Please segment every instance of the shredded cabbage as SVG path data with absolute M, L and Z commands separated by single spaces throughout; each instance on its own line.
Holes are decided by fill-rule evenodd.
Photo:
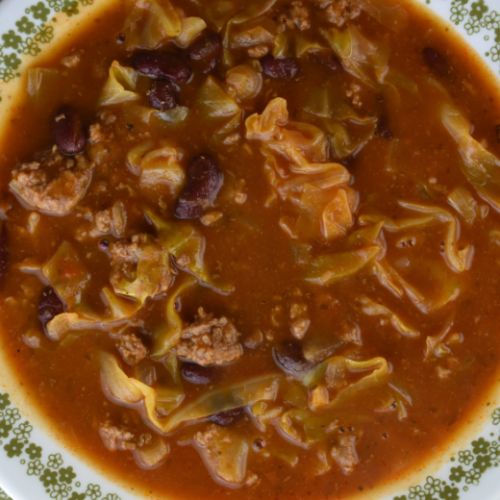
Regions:
M 416 338 L 420 336 L 420 332 L 416 328 L 409 324 L 385 305 L 378 303 L 367 297 L 365 296 L 359 298 L 359 302 L 363 313 L 369 316 L 377 316 L 386 318 L 397 332 L 403 337 Z
M 356 194 L 348 185 L 351 179 L 349 172 L 342 165 L 328 161 L 328 139 L 322 130 L 312 124 L 290 121 L 286 101 L 281 98 L 275 98 L 268 103 L 262 114 L 254 114 L 246 119 L 246 136 L 248 140 L 259 142 L 261 151 L 265 159 L 265 168 L 269 181 L 275 192 L 283 202 L 291 204 L 291 209 L 295 212 L 294 219 L 289 223 L 282 220 L 282 226 L 291 236 L 299 235 L 306 238 L 320 235 L 329 240 L 345 235 L 354 223 L 353 212 L 357 209 L 358 199 Z
M 344 69 L 367 85 L 373 87 L 375 82 L 383 83 L 388 73 L 388 48 L 381 43 L 378 44 L 369 40 L 361 33 L 355 25 L 350 25 L 342 31 L 334 28 L 321 31 L 324 37 L 328 42 L 341 61 Z
M 46 264 L 42 268 L 42 274 L 54 289 L 61 300 L 66 304 L 68 308 L 72 308 L 81 303 L 83 293 L 90 279 L 90 274 L 83 264 L 77 252 L 71 243 L 64 241 L 59 247 L 56 252 Z
M 214 140 L 221 139 L 238 130 L 240 126 L 243 114 L 240 107 L 233 97 L 230 96 L 216 80 L 216 79 L 210 75 L 198 91 L 196 107 L 199 113 L 204 121 L 212 132 Z
M 246 438 L 232 430 L 212 425 L 205 431 L 198 432 L 194 437 L 193 444 L 213 478 L 224 486 L 233 487 L 241 486 L 246 477 L 248 453 L 250 448 Z
M 480 196 L 493 208 L 500 213 L 500 159 L 488 150 L 470 134 L 471 125 L 460 112 L 460 111 L 448 103 L 442 105 L 440 113 L 442 122 L 444 126 L 458 146 L 458 150 L 462 159 L 461 167 L 464 174 Z
M 163 141 L 155 147 L 151 141 L 147 141 L 136 146 L 127 154 L 127 163 L 130 171 L 140 176 L 140 183 L 141 187 L 153 190 L 166 187 L 172 196 L 177 196 L 185 181 L 185 174 L 184 169 L 181 164 L 183 157 L 182 151 L 167 142 Z
M 273 374 L 260 376 L 223 388 L 214 390 L 202 395 L 194 401 L 182 407 L 176 412 L 168 418 L 163 427 L 165 432 L 169 432 L 180 425 L 184 423 L 196 421 L 203 419 L 211 415 L 237 408 L 250 406 L 259 401 L 274 401 L 277 397 L 281 376 Z
M 153 436 L 152 441 L 141 448 L 137 448 L 132 451 L 133 456 L 138 466 L 146 470 L 153 470 L 158 468 L 164 463 L 170 452 L 170 445 L 162 438 L 157 436 Z
M 201 285 L 208 287 L 217 292 L 224 295 L 231 293 L 234 288 L 228 285 L 216 283 L 210 276 L 208 272 L 204 261 L 205 245 L 205 238 L 190 223 L 174 222 L 170 222 L 163 219 L 151 211 L 146 211 L 147 216 L 157 230 L 160 242 L 163 249 L 175 258 L 177 267 L 195 277 Z
M 449 203 L 460 215 L 467 224 L 472 225 L 480 214 L 480 210 L 477 202 L 469 191 L 463 187 L 456 187 L 447 197 Z
M 99 101 L 99 106 L 106 106 L 124 103 L 124 102 L 135 101 L 140 99 L 139 93 L 135 92 L 137 85 L 138 73 L 132 68 L 123 66 L 117 61 L 113 61 L 109 69 L 109 75 L 101 93 Z
M 174 40 L 176 45 L 182 48 L 186 48 L 190 46 L 199 36 L 206 28 L 207 26 L 206 22 L 200 17 L 186 17 L 181 20 L 181 31 Z
M 387 383 L 390 371 L 389 366 L 385 358 L 377 357 L 361 361 L 350 359 L 343 356 L 332 356 L 316 366 L 304 375 L 302 380 L 305 386 L 311 390 L 323 384 L 329 391 L 327 403 L 322 405 L 323 408 L 337 408 L 348 403 L 353 399 L 361 395 L 365 391 Z
M 414 203 L 404 201 L 400 201 L 399 204 L 406 209 L 429 215 L 433 217 L 436 221 L 447 224 L 447 228 L 445 240 L 444 257 L 447 263 L 453 271 L 459 273 L 470 269 L 474 252 L 474 247 L 469 244 L 465 245 L 460 249 L 458 243 L 460 235 L 460 222 L 447 210 L 437 206 Z
M 113 270 L 110 280 L 116 294 L 124 296 L 136 300 L 139 304 L 143 305 L 148 298 L 153 297 L 166 291 L 169 287 L 173 280 L 171 271 L 169 253 L 165 251 L 160 244 L 150 238 L 146 239 L 148 240 L 137 243 L 137 263 L 130 268 L 128 273 L 123 273 L 121 263 Z
M 46 326 L 46 333 L 49 338 L 56 341 L 60 340 L 70 332 L 99 330 L 104 331 L 109 331 L 126 324 L 133 327 L 134 323 L 133 319 L 142 306 L 140 305 L 118 297 L 108 288 L 103 288 L 101 297 L 108 310 L 107 315 L 100 315 L 92 311 L 82 308 L 76 310 L 71 312 L 64 312 L 54 317 Z
M 153 49 L 157 48 L 170 39 L 179 39 L 176 37 L 182 37 L 185 26 L 182 21 L 181 12 L 175 8 L 169 0 L 162 0 L 161 3 L 155 0 L 143 0 L 139 2 L 130 0 L 131 8 L 130 12 L 125 22 L 124 32 L 127 46 L 128 49 L 142 48 L 145 49 Z
M 307 409 L 294 408 L 283 413 L 280 418 L 275 420 L 275 427 L 281 436 L 294 445 L 304 449 L 309 449 L 315 444 L 326 439 L 334 428 L 331 424 L 335 421 L 333 415 L 317 415 Z
M 166 355 L 171 348 L 175 346 L 180 338 L 183 326 L 183 322 L 178 310 L 178 302 L 184 292 L 193 286 L 196 282 L 192 277 L 188 277 L 171 291 L 166 304 L 165 319 L 165 324 L 155 332 L 154 341 L 153 357 L 160 358 Z

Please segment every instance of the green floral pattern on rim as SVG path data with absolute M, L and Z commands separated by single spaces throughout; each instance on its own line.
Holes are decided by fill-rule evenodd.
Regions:
M 41 47 L 51 41 L 54 36 L 54 31 L 51 21 L 56 14 L 61 12 L 68 16 L 73 16 L 79 13 L 81 7 L 91 5 L 95 0 L 42 0 L 25 9 L 25 14 L 15 23 L 16 29 L 12 29 L 1 35 L 0 44 L 0 82 L 6 82 L 20 76 L 19 71 L 23 57 L 29 55 L 34 56 L 40 53 Z M 470 35 L 482 33 L 484 40 L 488 42 L 489 48 L 484 55 L 495 63 L 500 63 L 500 13 L 496 10 L 489 7 L 484 0 L 451 0 L 449 20 L 456 25 L 463 28 Z M 429 4 L 432 0 L 425 0 Z
M 463 28 L 468 35 L 475 35 L 482 32 L 483 38 L 491 47 L 485 52 L 485 56 L 495 63 L 500 63 L 500 12 L 494 9 L 490 9 L 484 0 L 452 0 L 450 10 L 450 19 L 452 23 Z
M 479 437 L 470 444 L 469 448 L 459 451 L 456 457 L 450 458 L 451 466 L 445 478 L 438 478 L 431 476 L 427 477 L 424 484 L 411 487 L 407 494 L 397 496 L 392 500 L 459 500 L 461 491 L 467 492 L 472 485 L 477 485 L 486 471 L 500 465 L 500 419 L 500 406 L 492 414 L 492 424 L 498 427 L 486 437 Z
M 33 429 L 32 425 L 27 421 L 22 419 L 19 410 L 12 405 L 8 394 L 0 392 L 0 449 L 10 459 L 18 460 L 20 464 L 25 467 L 27 475 L 38 479 L 49 498 L 56 500 L 120 500 L 119 496 L 113 493 L 103 494 L 101 486 L 93 483 L 84 485 L 78 480 L 77 474 L 73 467 L 66 465 L 61 453 L 46 454 L 41 446 L 30 440 Z M 0 500 L 12 500 L 6 493 L 0 490 Z
M 45 455 L 42 447 L 31 441 L 32 425 L 22 418 L 17 408 L 13 407 L 7 394 L 0 392 L 0 450 L 10 459 L 17 459 L 21 465 L 25 466 L 27 475 L 38 478 L 48 497 L 58 500 L 120 500 L 119 496 L 113 493 L 103 494 L 101 486 L 97 484 L 82 485 L 72 466 L 66 466 L 60 453 Z M 54 37 L 53 19 L 58 12 L 70 17 L 78 14 L 83 7 L 93 4 L 95 0 L 41 0 L 26 8 L 23 16 L 14 23 L 16 29 L 11 29 L 0 36 L 0 82 L 7 82 L 19 76 L 23 57 L 39 55 L 44 45 L 52 41 Z M 461 451 L 452 459 L 447 477 L 440 478 L 429 476 L 423 484 L 411 487 L 407 493 L 393 498 L 396 500 L 459 500 L 461 491 L 467 492 L 472 485 L 477 485 L 486 471 L 500 465 L 500 407 L 492 414 L 492 424 L 498 428 L 487 437 L 481 437 L 472 442 L 469 448 Z M 469 36 L 481 34 L 489 47 L 484 55 L 495 63 L 500 63 L 500 13 L 486 4 L 484 0 L 451 0 L 449 18 L 453 24 L 463 29 Z M 5 492 L 0 489 L 0 500 L 12 500 Z M 428 5 L 433 0 L 425 0 Z
M 79 13 L 81 7 L 91 5 L 95 0 L 46 0 L 40 1 L 25 9 L 25 14 L 15 22 L 16 29 L 12 29 L 1 35 L 0 40 L 0 82 L 7 82 L 19 76 L 19 70 L 24 56 L 35 56 L 40 53 L 42 46 L 52 41 L 54 34 L 54 29 L 51 23 L 55 15 L 61 12 L 68 16 L 73 16 Z

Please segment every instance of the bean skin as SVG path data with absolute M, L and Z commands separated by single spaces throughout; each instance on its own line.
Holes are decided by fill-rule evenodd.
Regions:
M 450 69 L 449 64 L 447 59 L 442 53 L 435 49 L 431 47 L 425 47 L 422 51 L 422 57 L 425 63 L 430 70 L 436 75 L 441 77 L 449 75 Z
M 178 105 L 175 86 L 170 80 L 154 80 L 150 88 L 148 94 L 148 99 L 151 106 L 155 109 L 162 111 L 166 111 L 174 108 Z
M 56 316 L 64 312 L 65 310 L 65 306 L 54 290 L 51 286 L 46 286 L 41 293 L 38 304 L 38 318 L 43 329 L 45 331 L 48 323 Z
M 175 217 L 179 219 L 195 219 L 200 217 L 205 209 L 211 206 L 215 200 L 223 184 L 224 178 L 223 173 L 213 158 L 207 155 L 200 155 L 192 160 L 189 165 L 187 171 L 187 182 L 177 201 L 175 209 Z
M 168 52 L 154 51 L 138 51 L 132 57 L 131 64 L 138 72 L 145 76 L 156 79 L 167 79 L 179 85 L 187 83 L 190 79 L 192 75 L 192 70 L 188 62 L 182 56 Z
M 215 68 L 221 56 L 223 48 L 221 38 L 217 33 L 211 32 L 207 32 L 201 36 L 193 43 L 189 49 L 189 56 L 192 61 L 196 63 L 202 73 L 209 73 Z
M 307 361 L 304 357 L 301 345 L 297 342 L 293 341 L 287 341 L 278 346 L 274 347 L 272 351 L 273 358 L 278 367 L 288 374 L 294 377 L 300 377 L 307 371 L 312 368 L 312 364 Z
M 213 382 L 214 376 L 213 368 L 205 367 L 192 363 L 184 362 L 181 366 L 180 370 L 182 378 L 186 381 L 192 384 L 199 385 L 205 385 L 209 384 Z
M 55 143 L 60 153 L 66 156 L 74 156 L 83 153 L 86 146 L 87 140 L 81 119 L 77 112 L 72 108 L 68 106 L 64 106 L 59 109 L 54 118 L 53 129 Z
M 260 61 L 264 75 L 270 78 L 274 79 L 293 80 L 298 74 L 300 68 L 298 62 L 295 58 L 275 58 L 271 55 L 267 55 L 260 60 Z
M 223 427 L 228 427 L 234 424 L 243 417 L 245 413 L 245 407 L 241 407 L 230 410 L 218 413 L 213 415 L 208 418 L 209 421 Z

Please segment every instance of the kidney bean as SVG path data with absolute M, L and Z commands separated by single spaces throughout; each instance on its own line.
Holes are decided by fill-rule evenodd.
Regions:
M 199 63 L 200 69 L 203 73 L 208 73 L 216 67 L 222 53 L 222 42 L 220 37 L 217 33 L 211 32 L 207 32 L 196 40 L 189 49 L 189 56 L 192 61 Z
M 304 357 L 301 346 L 298 342 L 292 341 L 287 341 L 278 346 L 273 347 L 272 354 L 274 360 L 278 367 L 288 374 L 294 377 L 300 377 L 313 366 Z
M 177 201 L 175 209 L 175 216 L 179 219 L 195 219 L 200 217 L 205 209 L 212 205 L 216 198 L 223 184 L 224 177 L 223 173 L 213 158 L 207 155 L 200 155 L 192 160 L 187 169 L 187 182 Z
M 178 102 L 177 101 L 176 90 L 173 83 L 169 80 L 154 80 L 149 90 L 148 95 L 149 102 L 152 107 L 158 110 L 163 111 L 169 110 L 177 106 Z
M 213 415 L 208 418 L 209 421 L 217 425 L 225 427 L 231 426 L 243 417 L 245 413 L 245 407 L 241 407 L 230 410 L 218 413 Z
M 38 304 L 38 318 L 45 332 L 46 330 L 46 325 L 56 316 L 64 312 L 65 306 L 54 290 L 51 286 L 46 286 L 41 293 Z
M 450 70 L 449 64 L 447 59 L 442 53 L 435 49 L 431 47 L 425 47 L 422 51 L 422 56 L 425 63 L 432 72 L 438 76 L 445 76 L 449 74 Z
M 206 385 L 212 382 L 214 378 L 214 373 L 212 368 L 206 367 L 201 366 L 194 363 L 183 362 L 181 366 L 180 371 L 182 378 L 186 381 L 192 384 L 199 385 Z
M 189 81 L 192 75 L 192 70 L 188 62 L 182 57 L 174 53 L 155 51 L 138 51 L 132 57 L 132 65 L 137 71 L 145 76 L 156 79 L 168 79 L 179 85 L 183 84 Z
M 66 156 L 74 156 L 83 152 L 85 148 L 87 140 L 81 119 L 77 112 L 68 106 L 64 106 L 59 109 L 54 118 L 53 130 L 55 143 L 60 153 Z
M 8 237 L 7 228 L 5 222 L 1 225 L 0 232 L 0 280 L 3 281 L 3 280 L 8 268 L 9 258 L 8 241 Z
M 265 55 L 260 61 L 264 75 L 268 76 L 269 78 L 290 80 L 296 77 L 299 72 L 299 65 L 297 59 L 293 58 L 275 58 L 270 55 Z

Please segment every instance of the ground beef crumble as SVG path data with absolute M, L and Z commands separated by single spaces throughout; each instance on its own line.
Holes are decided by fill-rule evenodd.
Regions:
M 147 357 L 149 352 L 140 337 L 133 333 L 128 332 L 120 334 L 116 341 L 116 347 L 124 362 L 131 366 L 136 365 Z
M 206 313 L 201 307 L 198 312 L 198 320 L 182 330 L 181 339 L 176 348 L 177 355 L 180 359 L 198 364 L 202 366 L 223 365 L 233 362 L 240 358 L 243 354 L 243 347 L 238 341 L 240 334 L 236 329 L 233 323 L 225 317 L 215 318 L 213 315 Z
M 285 12 L 279 16 L 279 21 L 282 30 L 290 29 L 289 30 L 297 29 L 300 31 L 304 31 L 310 29 L 311 25 L 310 14 L 308 8 L 299 0 L 294 0 L 287 7 Z
M 64 157 L 57 152 L 56 148 L 54 148 L 40 160 L 23 164 L 12 172 L 12 178 L 9 184 L 9 189 L 19 200 L 23 205 L 47 215 L 58 216 L 67 216 L 83 198 L 87 192 L 92 179 L 94 167 L 84 156 L 79 156 L 73 159 Z
M 99 426 L 99 434 L 104 445 L 109 451 L 131 451 L 146 445 L 152 440 L 152 435 L 148 433 L 141 434 L 137 436 L 127 429 L 113 425 L 108 422 L 105 422 Z

